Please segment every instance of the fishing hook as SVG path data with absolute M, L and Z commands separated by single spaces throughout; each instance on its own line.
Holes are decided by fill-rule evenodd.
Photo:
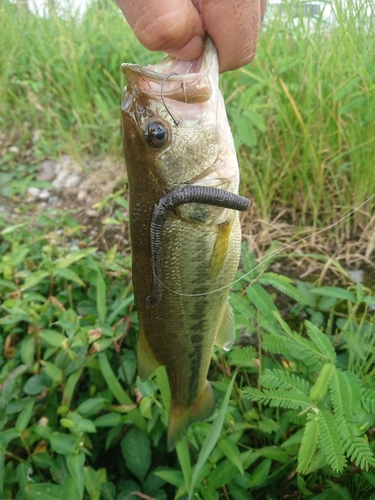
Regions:
M 165 102 L 164 95 L 164 86 L 166 81 L 170 76 L 174 75 L 178 75 L 178 74 L 174 72 L 171 72 L 165 76 L 162 82 L 161 87 L 161 98 L 164 106 L 166 110 L 172 119 L 175 126 L 178 126 L 179 124 L 179 123 L 173 116 L 167 106 Z
M 235 193 L 215 188 L 202 186 L 185 186 L 187 187 L 178 188 L 168 193 L 160 199 L 158 205 L 155 205 L 153 213 L 150 231 L 151 247 L 151 264 L 154 282 L 154 288 L 152 292 L 146 299 L 146 307 L 149 308 L 155 307 L 160 301 L 162 297 L 161 269 L 162 239 L 164 224 L 170 211 L 181 205 L 189 203 L 198 203 L 240 211 L 245 211 L 249 208 L 251 201 Z

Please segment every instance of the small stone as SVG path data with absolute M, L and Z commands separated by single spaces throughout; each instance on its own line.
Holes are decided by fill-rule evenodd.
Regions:
M 79 185 L 81 181 L 81 176 L 75 173 L 68 175 L 67 178 L 65 180 L 65 188 L 70 188 L 79 186 Z
M 17 146 L 11 146 L 8 150 L 8 151 L 13 153 L 15 154 L 19 154 L 20 150 Z
M 26 202 L 34 201 L 39 197 L 40 189 L 36 187 L 29 187 L 27 191 L 28 195 Z
M 50 196 L 49 200 L 48 198 L 48 203 L 52 205 L 57 205 L 60 200 L 58 196 L 54 195 L 52 196 Z
M 363 283 L 364 278 L 364 274 L 363 270 L 356 270 L 350 271 L 349 269 L 348 273 L 355 282 Z
M 90 217 L 97 217 L 99 216 L 99 212 L 93 209 L 88 209 L 86 212 L 87 216 Z
M 88 197 L 88 194 L 86 190 L 80 190 L 77 195 L 77 200 L 80 201 L 86 201 Z
M 51 196 L 49 191 L 47 189 L 43 189 L 39 192 L 38 199 L 43 200 L 47 200 Z
M 40 180 L 50 182 L 53 180 L 56 174 L 56 163 L 52 161 L 48 160 L 42 163 L 40 167 L 40 170 L 37 176 L 37 180 Z

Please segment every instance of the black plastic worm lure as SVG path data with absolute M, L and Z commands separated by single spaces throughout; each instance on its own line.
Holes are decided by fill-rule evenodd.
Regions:
M 155 307 L 160 301 L 162 297 L 161 266 L 162 252 L 162 239 L 164 224 L 170 211 L 181 205 L 191 203 L 198 203 L 240 211 L 245 211 L 250 207 L 251 201 L 237 194 L 216 188 L 200 186 L 188 186 L 173 190 L 160 199 L 159 203 L 154 208 L 152 219 L 150 232 L 151 246 L 151 261 L 154 284 L 154 288 L 152 292 L 146 299 L 147 308 Z

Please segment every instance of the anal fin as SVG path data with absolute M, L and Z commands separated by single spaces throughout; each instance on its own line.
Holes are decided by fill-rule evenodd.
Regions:
M 215 345 L 226 350 L 230 350 L 236 338 L 235 327 L 235 320 L 233 310 L 229 302 L 227 302 L 218 332 L 215 341 Z

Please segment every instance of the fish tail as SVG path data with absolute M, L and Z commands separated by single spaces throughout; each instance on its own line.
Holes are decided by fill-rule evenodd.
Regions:
M 215 398 L 212 387 L 207 380 L 201 392 L 190 407 L 182 407 L 175 405 L 171 401 L 171 406 L 169 419 L 168 434 L 167 440 L 168 446 L 168 450 L 170 451 L 174 448 L 176 443 L 183 438 L 189 426 L 194 422 L 204 420 L 211 416 L 214 412 L 215 408 Z

